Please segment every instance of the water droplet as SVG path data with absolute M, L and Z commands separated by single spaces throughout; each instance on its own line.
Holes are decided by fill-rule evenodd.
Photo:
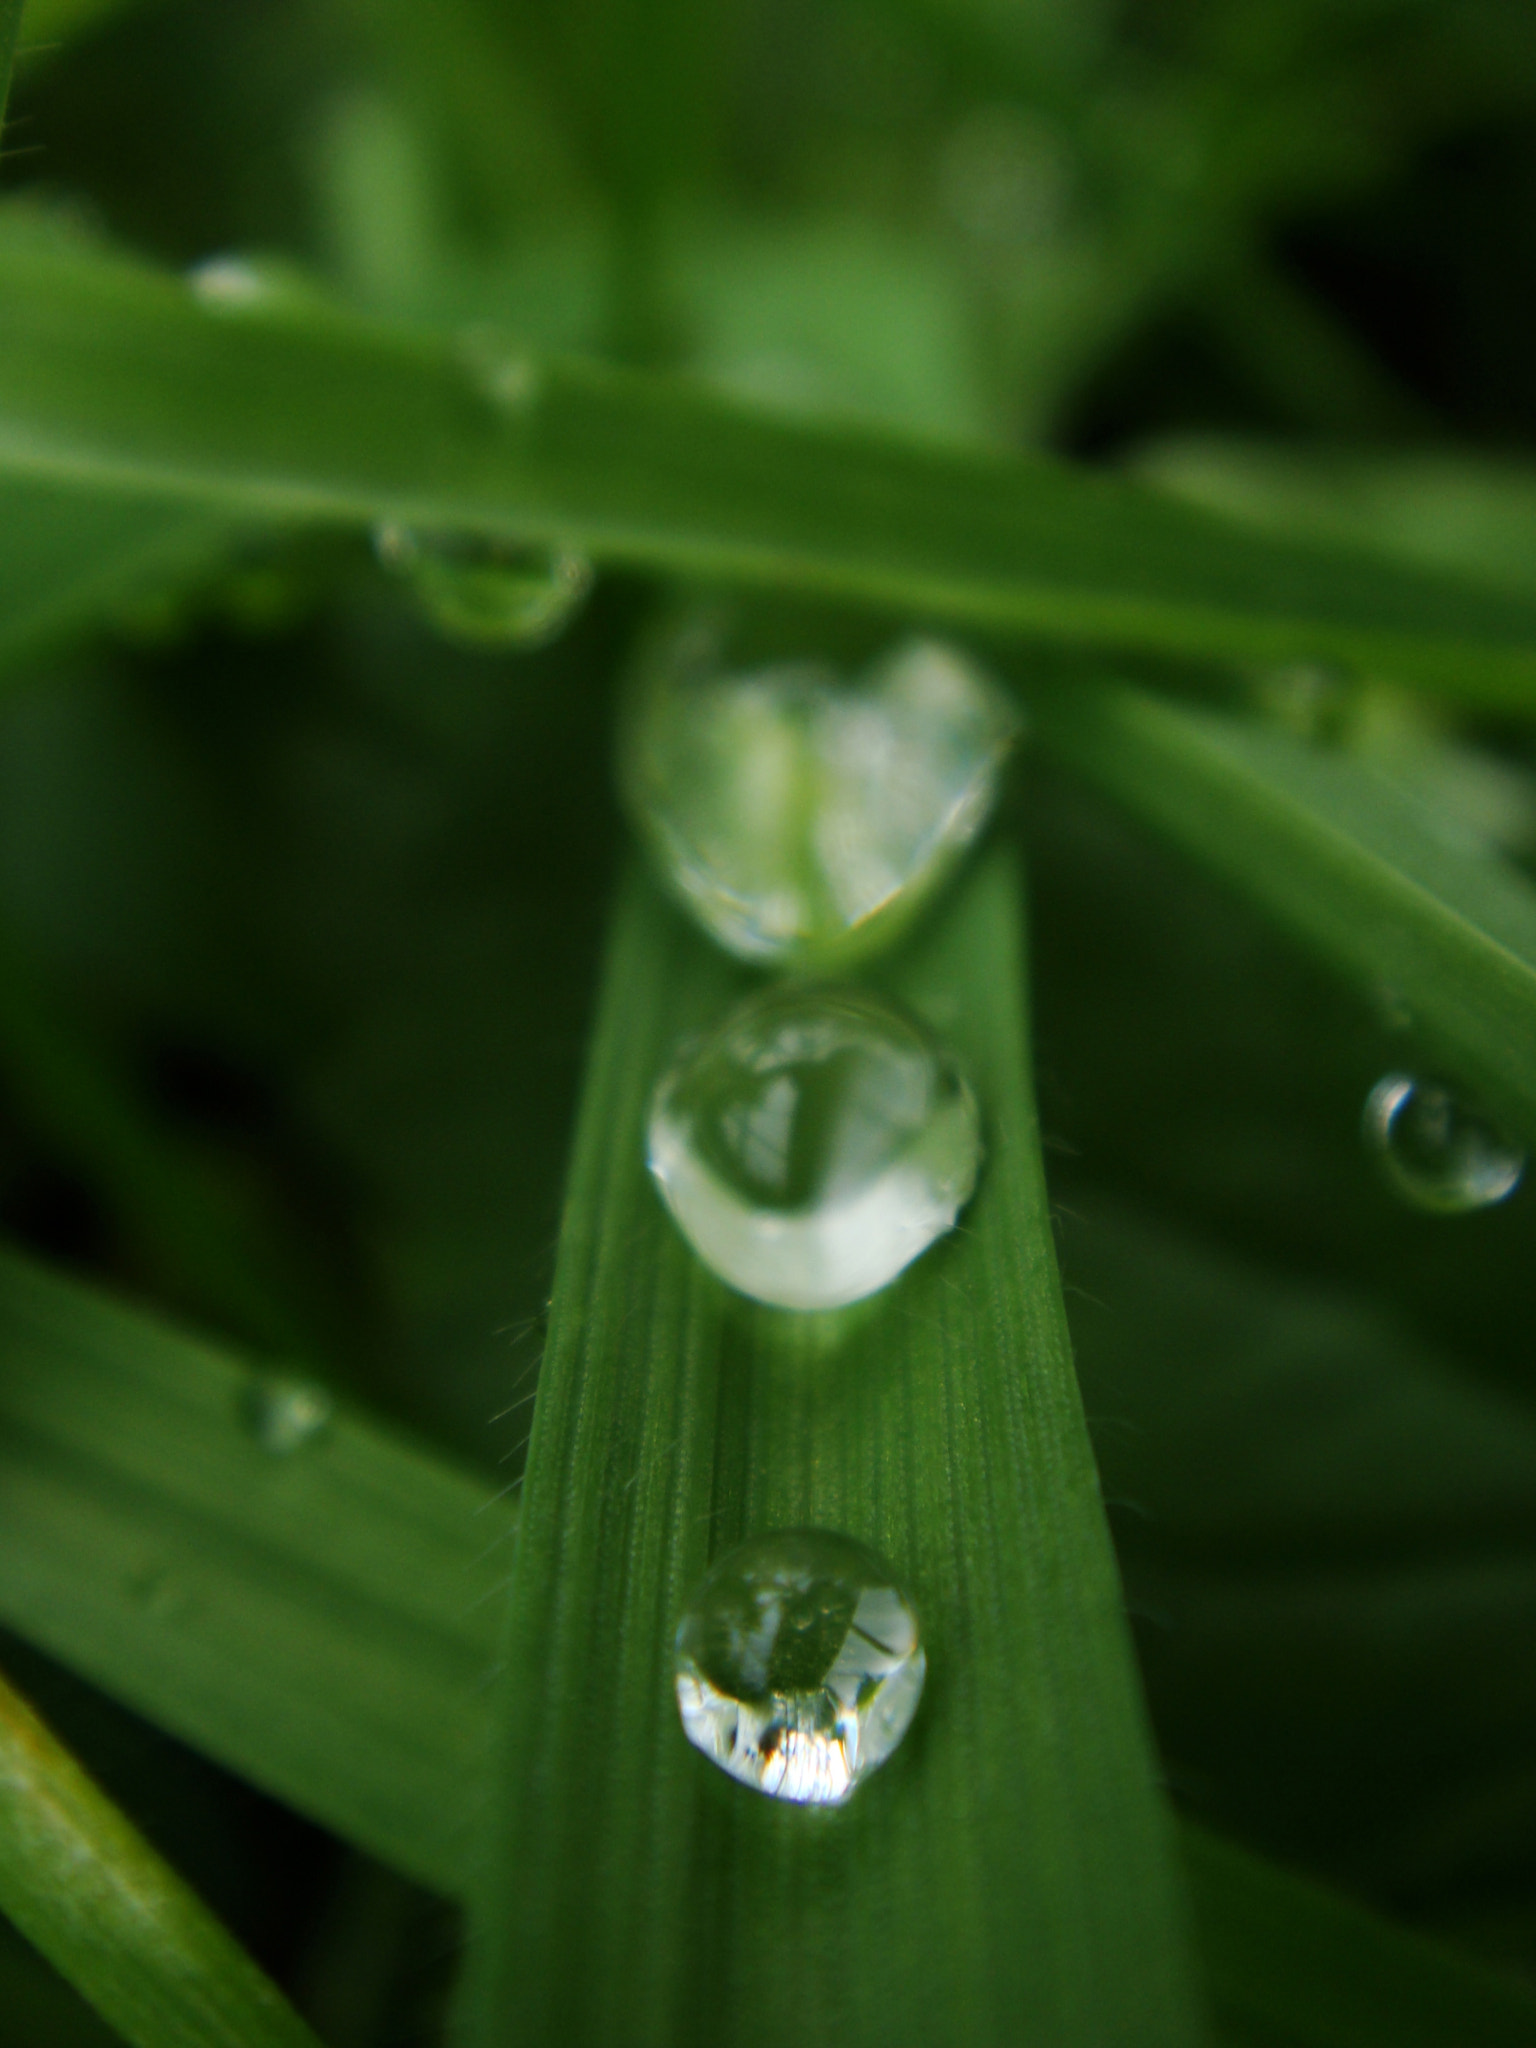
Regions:
M 326 309 L 330 304 L 321 286 L 301 268 L 278 257 L 221 253 L 195 264 L 186 272 L 187 284 L 198 301 L 213 312 L 237 314 L 278 309 Z
M 773 1797 L 803 1804 L 838 1805 L 898 1747 L 916 1711 L 927 1670 L 915 1609 L 888 1566 L 864 1545 L 823 1530 L 795 1530 L 755 1537 L 718 1562 L 693 1596 L 676 1636 L 675 1686 L 684 1731 L 695 1747 L 735 1779 Z
M 388 522 L 374 529 L 375 549 L 381 564 L 409 581 L 422 608 L 447 637 L 472 646 L 534 647 L 556 637 L 578 610 L 593 583 L 592 567 L 584 556 L 562 549 L 461 534 L 423 533 Z
M 648 1165 L 670 1209 L 699 1256 L 731 1287 L 762 1302 L 802 1310 L 840 1307 L 883 1288 L 952 1224 L 974 1188 L 982 1151 L 976 1100 L 955 1059 L 922 1025 L 890 1004 L 863 991 L 787 986 L 755 996 L 701 1042 L 687 1048 L 657 1086 L 649 1120 Z
M 246 1423 L 262 1447 L 275 1456 L 289 1456 L 322 1436 L 334 1417 L 334 1402 L 326 1388 L 300 1377 L 274 1373 L 261 1376 L 247 1388 L 243 1406 Z
M 1364 1109 L 1363 1128 L 1367 1143 L 1380 1158 L 1391 1184 L 1410 1204 L 1430 1212 L 1448 1214 L 1472 1211 L 1503 1201 L 1518 1187 L 1527 1161 L 1523 1150 L 1463 1104 L 1444 1086 L 1403 1074 L 1388 1074 L 1370 1092 Z
M 825 969 L 890 940 L 978 834 L 990 812 L 1019 720 L 1009 701 L 962 652 L 930 639 L 904 642 L 848 686 L 826 663 L 802 659 L 734 672 L 720 665 L 718 638 L 696 626 L 678 638 L 642 679 L 625 736 L 621 768 L 627 800 L 669 884 L 721 945 L 746 959 Z

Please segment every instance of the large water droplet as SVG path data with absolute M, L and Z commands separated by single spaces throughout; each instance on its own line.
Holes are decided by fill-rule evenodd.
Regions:
M 682 1056 L 657 1084 L 649 1125 L 648 1163 L 668 1206 L 697 1253 L 728 1285 L 760 1301 L 794 1309 L 834 1309 L 885 1286 L 952 1224 L 973 1190 L 982 1152 L 976 1100 L 956 1061 L 920 1023 L 872 994 L 856 990 L 788 986 L 757 995 Z
M 1448 1214 L 1472 1211 L 1503 1201 L 1519 1184 L 1527 1162 L 1525 1152 L 1482 1118 L 1465 1108 L 1452 1092 L 1441 1085 L 1403 1074 L 1388 1074 L 1371 1091 L 1364 1106 L 1363 1129 L 1368 1145 L 1379 1156 L 1391 1185 L 1412 1205 L 1432 1213 Z
M 557 636 L 575 615 L 591 587 L 594 572 L 585 557 L 567 550 L 469 535 L 419 532 L 393 522 L 375 528 L 375 550 L 382 564 L 408 581 L 424 611 L 446 636 L 471 646 L 535 647 Z
M 244 1419 L 260 1445 L 274 1456 L 290 1456 L 323 1435 L 334 1417 L 334 1402 L 329 1392 L 317 1383 L 289 1374 L 272 1373 L 259 1376 L 247 1387 L 243 1404 Z
M 642 680 L 625 734 L 621 770 L 627 801 L 669 884 L 720 943 L 743 958 L 824 969 L 888 941 L 981 830 L 994 802 L 1002 766 L 1020 723 L 1007 699 L 962 652 L 930 639 L 904 642 L 848 686 L 828 664 L 803 659 L 736 671 L 722 668 L 718 634 L 700 622 L 674 640 Z
M 736 1780 L 776 1798 L 807 1804 L 838 1805 L 900 1744 L 918 1705 L 927 1669 L 915 1609 L 891 1571 L 874 1552 L 846 1537 L 819 1530 L 796 1530 L 755 1537 L 715 1564 L 690 1602 L 676 1637 L 675 1684 L 684 1731 L 695 1746 Z

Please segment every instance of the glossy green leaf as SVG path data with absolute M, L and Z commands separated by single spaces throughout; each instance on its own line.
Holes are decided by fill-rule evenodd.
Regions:
M 1458 1080 L 1484 1095 L 1529 1136 L 1536 1137 L 1536 889 L 1498 859 L 1458 839 L 1389 779 L 1351 759 L 1249 721 L 1181 706 L 1126 686 L 1084 686 L 1040 691 L 1034 700 L 1043 739 L 1071 765 L 1228 880 L 1383 1002 L 1401 1006 Z
M 314 2035 L 210 1913 L 88 1777 L 21 1698 L 0 1678 L 0 1907 L 135 2048 L 319 2048 Z
M 650 1087 L 681 1035 L 717 1016 L 740 977 L 634 879 L 618 909 L 575 1158 L 525 1490 L 497 1715 L 501 1763 L 488 1808 L 489 1881 L 474 1900 L 465 2028 L 471 2042 L 785 2040 L 816 2028 L 853 2043 L 910 2036 L 991 2042 L 1033 2030 L 1056 2043 L 1189 2042 L 1202 2037 L 1185 1959 L 1177 1889 L 1056 1282 L 1031 1099 L 1018 958 L 1020 907 L 1005 851 L 982 863 L 890 975 L 896 990 L 961 1050 L 986 1105 L 989 1163 L 965 1224 L 884 1293 L 835 1320 L 762 1311 L 728 1295 L 683 1246 L 644 1173 L 643 1123 Z M 728 1785 L 683 1740 L 671 1692 L 671 1641 L 682 1602 L 711 1559 L 752 1531 L 827 1526 L 869 1542 L 909 1579 L 923 1611 L 932 1674 L 914 1733 L 872 1784 L 835 1815 L 787 1809 Z
M 45 1363 L 49 1398 L 40 1402 L 39 1372 L 17 1374 L 23 1396 L 0 1408 L 0 1619 L 221 1761 L 425 1883 L 454 1894 L 469 1888 L 479 1863 L 466 1819 L 474 1797 L 473 1759 L 489 1750 L 496 1606 L 485 1596 L 506 1564 L 516 1508 L 476 1480 L 349 1415 L 289 1465 L 250 1464 L 247 1366 L 18 1259 L 0 1265 L 0 1324 L 6 1356 Z M 1271 2041 L 1303 2048 L 1499 2048 L 1508 2011 L 1533 2013 L 1530 1999 L 1339 1898 L 1184 1829 L 1190 1901 L 1225 2043 L 1250 2043 L 1256 2003 Z M 412 1570 L 380 1573 L 367 1600 L 338 1587 L 337 1561 L 387 1554 L 411 1528 Z M 414 1723 L 381 1740 L 381 1702 L 411 1702 Z M 187 1468 L 213 1474 L 220 1498 L 187 1487 Z M 437 1631 L 424 1635 L 418 1600 L 440 1601 Z M 106 1369 L 114 1391 L 109 1429 L 98 1418 Z M 1146 1459 L 1116 1480 L 1147 1492 Z M 1208 1481 L 1219 1477 L 1194 1441 L 1189 1454 Z M 1456 1986 L 1451 2033 L 1436 2014 Z M 1438 1408 L 1427 1418 L 1442 1443 L 1447 1433 Z M 1151 1261 L 1166 1272 L 1171 1254 L 1160 1244 Z M 1359 2031 L 1338 2033 L 1340 2009 Z M 389 1483 L 357 1484 L 366 1471 Z
M 447 1889 L 463 1869 L 467 1786 L 484 1744 L 484 1712 L 477 1693 L 493 1656 L 494 1594 L 506 1574 L 506 1516 L 485 1509 L 488 1489 L 378 1431 L 326 1411 L 318 1389 L 258 1371 L 7 1258 L 0 1267 L 0 1613 L 6 1622 L 182 1737 L 385 1858 Z
M 1523 705 L 1536 701 L 1536 603 L 1350 555 L 1268 539 L 1123 482 L 1045 462 L 956 451 L 848 427 L 799 425 L 742 408 L 688 384 L 577 364 L 532 361 L 478 333 L 463 344 L 275 299 L 265 307 L 206 306 L 177 281 L 13 220 L 0 240 L 0 473 L 187 498 L 243 514 L 470 527 L 574 544 L 605 560 L 891 603 L 963 624 L 1205 655 L 1327 655 L 1375 662 L 1462 693 Z
M 0 0 L 0 136 L 3 136 L 3 127 L 25 0 Z

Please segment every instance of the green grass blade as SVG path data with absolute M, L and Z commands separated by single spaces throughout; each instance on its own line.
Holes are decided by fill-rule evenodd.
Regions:
M 1362 764 L 1245 720 L 1177 705 L 1127 686 L 1085 686 L 1039 693 L 1035 701 L 1041 735 L 1064 759 L 1254 900 L 1369 991 L 1406 1007 L 1415 1028 L 1466 1086 L 1481 1093 L 1530 1138 L 1536 1139 L 1536 890 L 1502 862 L 1444 835 L 1415 801 Z
M 9 1257 L 0 1275 L 0 1618 L 172 1731 L 296 1806 L 442 1889 L 456 1888 L 467 1847 L 466 1803 L 486 1734 L 480 1689 L 494 1654 L 494 1593 L 507 1573 L 506 1514 L 484 1509 L 490 1488 L 341 1414 L 287 1456 L 266 1447 L 257 1425 L 273 1383 L 247 1366 Z
M 221 1761 L 427 1885 L 455 1895 L 468 1889 L 478 1860 L 468 1829 L 456 1819 L 475 1794 L 474 1763 L 489 1750 L 492 1701 L 485 1682 L 498 1616 L 484 1594 L 506 1555 L 516 1511 L 472 1478 L 355 1418 L 336 1419 L 330 1456 L 303 1456 L 292 1468 L 299 1482 L 266 1485 L 267 1465 L 255 1467 L 263 1498 L 213 1512 L 189 1502 L 182 1471 L 205 1466 L 231 1487 L 250 1449 L 241 1403 L 253 1384 L 249 1368 L 17 1259 L 0 1265 L 0 1344 L 8 1361 L 45 1357 L 47 1388 L 4 1399 L 12 1374 L 0 1374 L 0 1619 Z M 1536 2028 L 1536 1999 L 1324 1891 L 1184 1827 L 1190 1900 L 1225 2042 L 1338 2048 L 1502 2048 L 1512 2012 Z M 338 1590 L 336 1559 L 395 1558 L 367 1601 Z M 441 1608 L 436 1627 L 454 1654 L 424 1635 L 415 1594 L 432 1579 Z M 97 1426 L 106 1361 L 115 1388 L 108 1428 Z M 412 1572 L 391 1549 L 411 1529 Z M 410 1703 L 396 1725 L 380 1702 Z M 388 1476 L 360 1486 L 357 1472 Z
M 0 670 L 98 622 L 142 594 L 155 592 L 207 567 L 227 544 L 227 529 L 204 513 L 173 502 L 101 496 L 31 479 L 8 479 L 0 488 Z
M 3 141 L 4 121 L 19 35 L 24 0 L 0 0 L 0 141 Z
M 989 1118 L 990 1162 L 965 1227 L 918 1263 L 896 1288 L 837 1323 L 759 1310 L 730 1297 L 687 1253 L 646 1179 L 641 1131 L 648 1090 L 680 1034 L 716 1016 L 736 976 L 638 880 L 620 906 L 576 1152 L 523 1503 L 501 1700 L 502 1782 L 490 1800 L 493 1870 L 478 1905 L 466 2002 L 470 2041 L 780 2041 L 829 2032 L 850 2043 L 913 2039 L 1152 2045 L 1200 2040 L 1171 1854 L 1060 1304 L 1028 1082 L 1018 949 L 1021 915 L 1011 867 L 1001 850 L 981 865 L 892 976 L 896 990 L 952 1038 L 976 1075 Z M 712 1556 L 754 1530 L 810 1524 L 841 1529 L 871 1543 L 909 1575 L 924 1612 L 933 1675 L 911 1740 L 846 1811 L 830 1815 L 783 1808 L 726 1784 L 684 1742 L 671 1693 L 671 1639 L 682 1601 Z
M 243 313 L 201 305 L 180 282 L 11 221 L 0 239 L 0 473 L 188 498 L 243 514 L 475 527 L 573 543 L 606 560 L 885 602 L 973 626 L 1204 655 L 1335 657 L 1370 662 L 1457 692 L 1525 706 L 1536 702 L 1536 602 L 1356 555 L 1267 537 L 1126 482 L 1050 463 L 951 450 L 844 426 L 799 424 L 748 410 L 686 383 L 573 364 L 537 364 L 296 304 Z
M 1194 1826 L 1185 1825 L 1183 1838 L 1207 1979 L 1222 2038 L 1236 2048 L 1387 2048 L 1529 2048 L 1536 2036 L 1536 2000 L 1529 1988 L 1402 1930 L 1335 1894 L 1293 1876 Z M 1302 1987 L 1306 2018 L 1298 2025 L 1298 1987 Z
M 319 2048 L 314 2035 L 217 1921 L 112 1804 L 12 1689 L 0 1679 L 0 1907 L 134 2048 Z

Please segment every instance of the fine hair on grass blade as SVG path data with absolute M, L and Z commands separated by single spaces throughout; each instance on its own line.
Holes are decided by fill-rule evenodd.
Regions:
M 1248 896 L 1370 994 L 1401 1007 L 1456 1080 L 1482 1095 L 1530 1140 L 1536 1140 L 1536 888 L 1498 857 L 1451 840 L 1418 803 L 1362 763 L 1239 718 L 1180 705 L 1131 686 L 1081 683 L 1032 695 L 1042 740 L 1067 763 Z
M 835 1317 L 788 1316 L 731 1298 L 684 1248 L 644 1174 L 642 1128 L 650 1088 L 682 1035 L 715 1019 L 741 980 L 633 876 L 617 910 L 566 1210 L 497 1697 L 499 1776 L 486 1812 L 489 1867 L 472 1895 L 465 2024 L 470 2041 L 776 2041 L 827 2028 L 852 2045 L 904 2037 L 992 2043 L 1036 2030 L 1056 2044 L 1187 2043 L 1205 2038 L 1184 1937 L 1170 1824 L 1159 1793 L 1060 1306 L 1029 1084 L 1018 950 L 1022 917 L 1011 858 L 1001 847 L 977 865 L 882 980 L 951 1042 L 969 1066 L 985 1110 L 989 1163 L 963 1224 L 887 1291 Z M 912 1587 L 924 1617 L 932 1676 L 911 1735 L 874 1781 L 838 1812 L 791 1809 L 728 1784 L 684 1742 L 672 1694 L 671 1642 L 682 1604 L 710 1560 L 749 1534 L 790 1526 L 825 1526 L 875 1547 Z
M 134 2048 L 319 2048 L 315 2037 L 283 1997 L 196 1897 L 87 1776 L 20 1697 L 0 1678 L 0 1908 Z
M 961 625 L 1191 655 L 1365 661 L 1474 699 L 1523 705 L 1536 687 L 1536 605 L 1531 598 L 1252 531 L 1131 482 L 1045 460 L 958 449 L 859 426 L 799 422 L 750 409 L 685 380 L 523 355 L 367 321 L 323 305 L 205 306 L 180 281 L 13 221 L 0 236 L 0 474 L 192 500 L 244 516 L 390 521 L 579 547 L 600 560 L 890 605 Z

